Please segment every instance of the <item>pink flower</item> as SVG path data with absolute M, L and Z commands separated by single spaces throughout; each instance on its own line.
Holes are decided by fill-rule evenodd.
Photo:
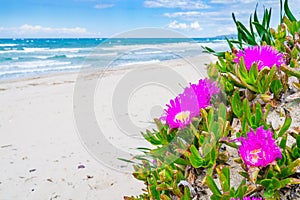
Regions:
M 272 138 L 273 134 L 271 131 L 263 129 L 263 125 L 262 127 L 257 128 L 255 133 L 252 129 L 247 135 L 247 138 L 242 138 L 244 137 L 239 138 L 242 144 L 239 148 L 239 153 L 241 156 L 244 162 L 247 166 L 254 166 L 258 167 L 260 166 L 264 167 L 276 160 L 278 158 L 282 158 L 282 155 L 280 149 L 276 144 L 274 139 Z
M 270 46 L 254 46 L 252 47 L 248 47 L 243 50 L 245 51 L 240 50 L 236 55 L 238 57 L 234 59 L 234 62 L 239 64 L 241 57 L 245 58 L 244 59 L 244 63 L 248 71 L 251 67 L 255 62 L 258 66 L 258 70 L 260 70 L 265 67 L 267 67 L 272 68 L 275 64 L 278 68 L 282 63 L 283 65 L 283 55 L 277 51 L 274 47 Z
M 175 99 L 170 100 L 170 105 L 167 104 L 167 109 L 163 110 L 165 111 L 163 115 L 160 119 L 165 120 L 168 125 L 172 128 L 180 128 L 182 129 L 191 123 L 192 118 L 198 116 L 201 108 L 205 108 L 210 105 L 211 98 L 214 94 L 218 94 L 219 90 L 215 82 L 212 82 L 208 79 L 200 79 L 198 84 L 190 84 L 190 86 L 185 88 L 183 93 L 178 95 Z
M 166 107 L 164 115 L 159 119 L 165 120 L 170 127 L 173 128 L 180 128 L 182 129 L 191 122 L 192 116 L 193 118 L 191 111 L 194 110 L 191 106 L 189 109 L 188 105 L 190 104 L 184 104 L 184 103 L 180 97 L 181 96 L 177 96 L 174 100 L 170 100 L 170 104 L 165 106 L 168 106 Z M 195 100 L 194 102 L 189 102 L 192 104 L 191 105 L 196 103 Z M 184 105 L 186 106 L 181 106 Z

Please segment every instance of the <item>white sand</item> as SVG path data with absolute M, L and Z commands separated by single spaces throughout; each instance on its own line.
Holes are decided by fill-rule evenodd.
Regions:
M 59 75 L 17 81 L 0 83 L 0 161 L 1 165 L 0 172 L 0 199 L 64 199 L 122 199 L 124 195 L 136 195 L 141 194 L 142 182 L 135 180 L 131 175 L 128 166 L 116 166 L 114 160 L 116 155 L 112 152 L 99 152 L 90 150 L 94 147 L 83 147 L 82 134 L 78 128 L 78 122 L 83 128 L 86 124 L 84 120 L 79 122 L 74 113 L 74 101 L 73 97 L 77 74 L 63 74 Z M 95 119 L 93 123 L 97 123 L 106 139 L 115 149 L 129 153 L 132 148 L 147 145 L 144 141 L 136 137 L 139 133 L 132 126 L 126 127 L 126 123 L 128 119 L 141 131 L 150 126 L 149 122 L 154 116 L 158 117 L 161 109 L 181 88 L 178 84 L 179 79 L 190 82 L 194 82 L 203 77 L 205 69 L 203 63 L 211 62 L 211 57 L 205 56 L 200 56 L 192 59 L 170 61 L 144 66 L 132 66 L 125 69 L 105 72 L 105 76 L 99 79 L 94 95 L 95 99 L 94 106 Z M 111 102 L 119 96 L 114 107 L 126 108 L 112 116 L 113 107 Z M 137 78 L 126 79 L 131 73 L 142 68 L 138 73 Z M 172 85 L 162 82 L 157 72 L 165 75 L 165 77 Z M 85 81 L 92 81 L 98 77 L 94 74 L 85 76 Z M 168 76 L 170 70 L 178 73 L 178 77 Z M 101 161 L 101 156 L 111 159 L 113 164 L 108 163 L 105 159 Z M 147 75 L 152 76 L 153 82 L 146 82 Z M 138 77 L 145 81 L 143 85 L 137 81 Z M 129 99 L 120 98 L 129 92 Z M 80 98 L 86 98 L 83 94 Z M 195 69 L 191 64 L 196 65 Z

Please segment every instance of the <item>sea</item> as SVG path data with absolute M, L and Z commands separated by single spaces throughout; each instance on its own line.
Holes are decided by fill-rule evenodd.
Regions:
M 43 75 L 70 72 L 77 72 L 83 68 L 102 69 L 110 68 L 115 69 L 137 64 L 148 63 L 154 63 L 162 61 L 200 55 L 203 51 L 202 47 L 206 46 L 218 51 L 225 51 L 228 47 L 226 40 L 218 38 L 78 38 L 67 39 L 69 38 L 33 39 L 0 39 L 0 81 L 12 80 L 16 79 L 37 77 Z

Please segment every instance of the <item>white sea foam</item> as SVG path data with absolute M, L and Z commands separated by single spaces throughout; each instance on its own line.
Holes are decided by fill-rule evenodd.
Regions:
M 121 67 L 126 66 L 136 65 L 139 64 L 147 64 L 158 63 L 161 61 L 156 59 L 155 60 L 143 61 L 139 61 L 127 63 L 123 63 L 115 66 Z
M 108 56 L 108 57 L 112 56 L 116 56 L 119 54 L 115 52 L 113 53 L 92 53 L 88 55 L 88 58 L 92 58 L 103 57 Z
M 89 56 L 89 54 L 70 54 L 65 56 L 68 58 L 74 58 L 85 57 Z
M 54 49 L 50 49 L 47 51 L 52 52 L 71 52 L 78 53 L 80 51 L 90 51 L 94 48 L 56 48 Z
M 166 53 L 164 51 L 158 50 L 154 50 L 150 51 L 137 51 L 133 53 L 137 55 L 151 54 L 155 54 Z
M 6 44 L 0 44 L 0 47 L 9 47 L 18 46 L 18 44 L 14 44 L 8 43 Z
M 28 53 L 31 52 L 29 53 L 34 52 L 38 52 L 47 51 L 50 49 L 48 48 L 22 48 L 24 49 L 19 51 L 22 52 L 26 52 Z
M 18 69 L 7 71 L 0 71 L 0 76 L 7 76 L 17 74 L 35 73 L 48 72 L 58 72 L 68 70 L 78 70 L 83 66 L 79 65 L 67 65 L 69 66 L 65 66 L 57 68 L 48 67 L 42 68 L 34 68 L 22 69 Z

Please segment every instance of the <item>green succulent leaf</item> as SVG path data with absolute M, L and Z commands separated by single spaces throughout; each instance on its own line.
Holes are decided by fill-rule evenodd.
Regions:
M 203 166 L 204 162 L 204 159 L 200 157 L 199 153 L 197 149 L 193 144 L 190 148 L 191 154 L 189 158 L 190 161 L 193 167 L 198 168 L 202 166 Z
M 207 185 L 212 192 L 215 196 L 220 198 L 222 195 L 221 191 L 220 191 L 215 182 L 211 176 L 207 176 L 206 179 L 206 181 L 205 181 Z
M 300 137 L 299 133 L 296 137 L 296 140 L 297 148 L 300 149 Z
M 220 166 L 218 167 L 217 168 L 217 172 L 219 176 L 220 184 L 222 188 L 223 192 L 229 192 L 230 190 L 230 171 L 228 166 Z
M 279 144 L 280 147 L 284 149 L 286 148 L 287 140 L 287 138 L 288 134 L 283 134 L 282 138 Z
M 258 33 L 259 33 L 261 41 L 265 41 L 266 43 L 270 45 L 271 43 L 271 37 L 269 31 L 262 25 L 256 22 L 253 22 L 253 24 L 254 24 L 256 28 Z
M 255 119 L 255 123 L 257 127 L 259 127 L 263 121 L 262 122 L 263 115 L 262 108 L 260 104 L 258 103 L 256 103 L 255 108 L 256 112 Z
M 281 173 L 276 176 L 278 178 L 283 179 L 281 178 L 286 178 L 292 175 L 296 172 L 298 166 L 299 168 L 300 164 L 300 158 L 297 159 L 292 162 L 287 166 L 281 170 Z
M 285 118 L 285 121 L 280 130 L 278 134 L 277 138 L 280 137 L 282 137 L 283 134 L 286 133 L 286 132 L 289 128 L 292 122 L 292 119 L 290 115 L 288 113 Z
M 283 86 L 280 80 L 276 79 L 272 81 L 270 87 L 271 92 L 275 94 L 276 96 L 279 95 L 283 88 Z
M 285 187 L 289 185 L 296 184 L 300 184 L 300 179 L 292 178 L 287 178 L 280 181 L 281 182 L 281 186 L 284 187 Z
M 249 71 L 249 80 L 250 84 L 255 84 L 256 80 L 258 76 L 258 66 L 255 62 L 251 67 Z
M 259 184 L 265 187 L 266 188 L 267 188 L 272 184 L 272 180 L 270 179 L 265 179 L 261 181 L 260 180 Z
M 157 200 L 160 200 L 160 193 L 157 189 L 157 182 L 155 177 L 153 176 L 149 177 L 148 176 L 147 180 L 149 184 L 148 186 L 149 190 L 149 192 L 152 197 L 153 198 Z
M 247 190 L 246 179 L 243 179 L 236 191 L 234 197 L 238 198 L 242 198 L 244 197 Z
M 284 5 L 284 10 L 286 15 L 290 21 L 297 21 L 297 20 L 292 13 L 290 9 L 288 4 L 288 0 L 285 0 Z
M 243 114 L 243 110 L 242 103 L 240 99 L 239 93 L 238 92 L 234 92 L 233 96 L 231 100 L 231 106 L 234 113 L 238 118 L 241 118 Z
M 181 198 L 181 200 L 190 200 L 191 198 L 190 190 L 188 186 L 185 186 L 184 189 L 184 194 Z
M 282 65 L 280 68 L 281 70 L 288 74 L 288 75 L 298 77 L 296 78 L 300 79 L 300 71 L 289 67 L 285 65 Z

